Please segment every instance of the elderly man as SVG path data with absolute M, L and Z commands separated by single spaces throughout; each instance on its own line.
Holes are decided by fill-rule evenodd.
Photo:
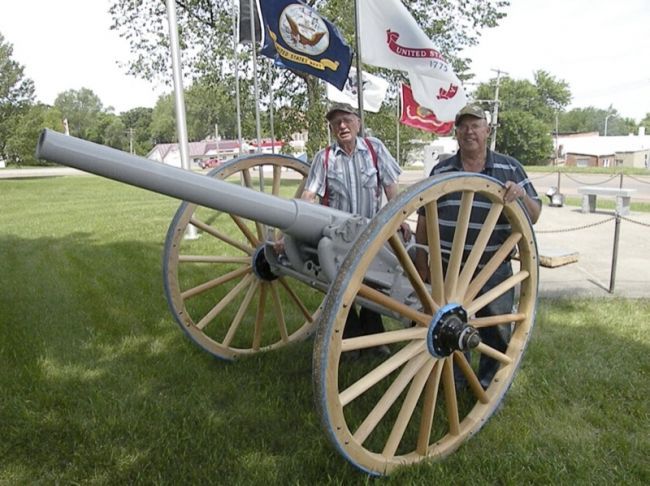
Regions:
M 458 172 L 465 172 L 485 174 L 502 182 L 505 187 L 504 202 L 509 203 L 520 199 L 533 224 L 538 220 L 541 210 L 541 200 L 520 163 L 515 159 L 492 151 L 486 148 L 490 130 L 485 111 L 478 105 L 467 105 L 455 117 L 456 133 L 459 149 L 456 154 L 433 167 L 430 176 Z M 460 194 L 452 194 L 438 204 L 443 264 L 447 264 L 452 245 L 460 198 Z M 511 330 L 509 325 L 481 328 L 479 331 L 483 342 L 500 351 L 506 350 Z M 477 317 L 511 313 L 514 302 L 514 289 L 511 289 L 479 311 Z M 489 210 L 489 205 L 482 205 L 478 196 L 474 202 L 466 244 L 472 245 Z M 479 365 L 478 377 L 483 387 L 487 389 L 498 368 L 498 361 L 481 354 Z M 509 259 L 497 269 L 480 292 L 484 293 L 512 275 L 512 269 Z M 486 262 L 498 248 L 498 244 L 509 236 L 509 230 L 498 225 L 481 261 Z M 416 243 L 426 244 L 427 238 L 424 210 L 420 209 L 416 234 Z M 423 278 L 428 279 L 428 265 L 426 252 L 418 250 L 416 254 L 416 267 Z M 457 376 L 461 382 L 456 384 L 462 386 L 463 377 Z
M 374 216 L 381 206 L 382 192 L 386 195 L 387 201 L 392 199 L 398 194 L 398 178 L 401 171 L 397 163 L 382 142 L 374 137 L 359 137 L 361 126 L 357 110 L 346 104 L 336 104 L 325 114 L 336 142 L 318 152 L 313 160 L 305 188 L 301 199 L 316 203 L 319 198 L 321 203 L 340 210 L 370 218 Z M 349 314 L 343 337 L 352 337 L 380 332 L 384 330 L 381 316 L 372 310 L 362 307 L 358 316 L 353 308 Z M 409 238 L 408 226 L 403 227 L 404 237 Z M 381 347 L 380 352 L 387 353 L 387 347 Z

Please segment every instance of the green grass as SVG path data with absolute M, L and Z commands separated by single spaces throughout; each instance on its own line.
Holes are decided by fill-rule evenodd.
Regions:
M 0 182 L 0 484 L 364 484 L 375 483 L 346 462 L 328 443 L 312 402 L 311 341 L 229 364 L 212 358 L 185 338 L 167 309 L 161 282 L 162 249 L 167 228 L 179 203 L 167 198 L 90 176 Z M 650 448 L 650 372 L 647 300 L 540 300 L 537 325 L 522 367 L 500 410 L 480 432 L 444 462 L 418 465 L 399 471 L 381 484 L 649 484 L 650 474 L 647 452 Z

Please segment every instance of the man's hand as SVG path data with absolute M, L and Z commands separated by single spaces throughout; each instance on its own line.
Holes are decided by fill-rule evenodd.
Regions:
M 505 184 L 504 202 L 509 203 L 514 201 L 518 199 L 526 198 L 526 191 L 516 183 L 512 181 L 506 181 Z

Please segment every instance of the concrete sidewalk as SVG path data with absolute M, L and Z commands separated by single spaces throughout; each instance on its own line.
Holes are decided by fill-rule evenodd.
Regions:
M 569 253 L 578 252 L 577 262 L 553 268 L 540 267 L 539 297 L 611 297 L 650 298 L 650 250 L 647 245 L 650 235 L 650 214 L 633 212 L 620 219 L 618 253 L 613 293 L 609 293 L 616 221 L 614 211 L 601 211 L 593 213 L 582 213 L 578 207 L 545 207 L 535 228 L 540 256 L 558 253 Z

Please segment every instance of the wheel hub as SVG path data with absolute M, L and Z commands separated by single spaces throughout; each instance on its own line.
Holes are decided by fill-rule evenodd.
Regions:
M 437 358 L 447 357 L 455 351 L 460 351 L 464 352 L 474 348 L 480 344 L 481 340 L 478 331 L 467 323 L 467 314 L 464 308 L 458 304 L 448 304 L 439 310 L 434 316 L 428 329 L 427 338 L 427 344 L 430 354 Z
M 252 257 L 252 269 L 256 276 L 262 280 L 269 281 L 273 281 L 279 277 L 275 274 L 274 274 L 265 256 L 264 245 L 260 245 L 255 251 Z

